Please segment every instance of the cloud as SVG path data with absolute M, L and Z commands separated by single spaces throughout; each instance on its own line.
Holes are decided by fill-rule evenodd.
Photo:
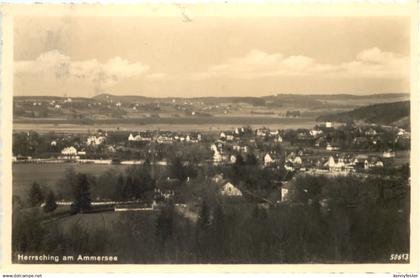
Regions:
M 148 74 L 144 76 L 146 78 L 144 79 L 151 80 L 161 80 L 165 79 L 169 77 L 168 74 L 164 73 L 151 73 L 153 74 Z
M 79 61 L 73 61 L 67 56 L 56 50 L 40 54 L 35 60 L 25 61 L 15 61 L 14 66 L 14 70 L 16 74 L 30 74 L 39 75 L 45 78 L 50 78 L 63 81 L 72 80 L 83 80 L 91 83 L 95 86 L 95 91 L 100 92 L 103 88 L 111 86 L 123 79 L 142 76 L 149 71 L 149 66 L 140 62 L 136 62 L 132 63 L 127 60 L 117 56 L 103 63 L 100 62 L 95 59 Z
M 243 57 L 239 57 L 228 59 L 225 63 L 211 66 L 204 72 L 195 73 L 191 75 L 191 79 L 200 79 L 221 77 L 249 79 L 264 77 L 299 76 L 317 76 L 343 78 L 403 78 L 408 76 L 409 66 L 409 59 L 400 55 L 383 51 L 376 47 L 364 50 L 357 54 L 355 58 L 351 61 L 334 64 L 322 63 L 310 57 L 301 55 L 285 57 L 282 53 L 269 53 L 259 50 L 252 50 Z

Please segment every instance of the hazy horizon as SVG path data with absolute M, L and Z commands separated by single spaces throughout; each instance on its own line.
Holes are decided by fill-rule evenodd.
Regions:
M 29 95 L 16 95 L 13 97 L 59 97 L 64 98 L 62 97 L 79 98 L 92 98 L 97 97 L 103 95 L 108 95 L 118 97 L 133 97 L 156 98 L 180 98 L 184 99 L 201 98 L 247 98 L 251 97 L 260 98 L 276 96 L 315 96 L 313 97 L 320 96 L 343 96 L 366 97 L 374 96 L 397 95 L 410 95 L 410 92 L 402 92 L 380 93 L 356 94 L 342 93 L 326 94 L 318 93 L 320 94 L 304 93 L 297 94 L 295 93 L 282 93 L 272 94 L 257 96 L 214 96 L 210 95 L 198 96 L 185 96 L 187 97 L 179 96 L 147 96 L 139 94 L 118 94 L 108 93 L 104 92 L 94 96 L 74 96 L 69 95 L 65 96 L 61 95 L 43 95 L 39 94 Z
M 138 95 L 148 97 L 247 97 L 280 94 L 320 95 L 339 94 L 368 95 L 372 94 L 409 93 L 410 81 L 410 18 L 398 17 L 313 17 L 309 18 L 265 17 L 244 18 L 198 17 L 191 16 L 191 21 L 175 17 L 16 17 L 14 25 L 14 96 L 45 95 L 50 96 L 90 97 L 104 93 L 116 95 Z

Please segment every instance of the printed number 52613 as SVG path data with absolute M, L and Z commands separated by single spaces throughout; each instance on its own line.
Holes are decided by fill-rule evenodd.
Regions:
M 390 257 L 390 261 L 408 261 L 409 259 L 409 254 L 405 253 L 401 254 L 391 254 Z

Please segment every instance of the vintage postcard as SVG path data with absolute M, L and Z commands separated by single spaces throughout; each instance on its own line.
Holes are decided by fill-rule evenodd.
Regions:
M 395 4 L 241 4 L 43 5 L 5 5 L 1 6 L 2 72 L 1 103 L 2 270 L 7 271 L 69 271 L 77 265 L 77 271 L 290 272 L 418 272 L 418 32 L 417 2 Z

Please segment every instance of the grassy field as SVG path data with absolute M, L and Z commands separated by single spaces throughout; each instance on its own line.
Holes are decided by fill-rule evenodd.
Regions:
M 13 164 L 12 172 L 13 178 L 13 195 L 25 197 L 29 189 L 33 182 L 36 182 L 42 185 L 45 185 L 53 189 L 57 186 L 56 182 L 64 176 L 65 169 L 73 166 L 76 172 L 84 173 L 94 175 L 99 175 L 107 170 L 113 168 L 122 171 L 129 166 L 125 165 L 110 165 L 88 164 L 67 163 L 59 164 L 27 164 L 23 163 L 21 164 Z

